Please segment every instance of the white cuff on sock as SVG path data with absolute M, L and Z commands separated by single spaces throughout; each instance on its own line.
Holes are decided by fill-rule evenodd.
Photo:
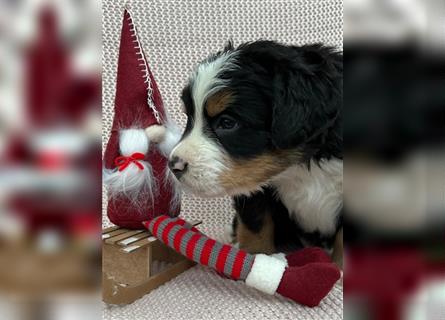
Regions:
M 246 284 L 259 290 L 269 294 L 274 294 L 276 291 L 280 283 L 286 267 L 286 263 L 279 259 L 267 255 L 261 254 L 257 254 L 253 264 L 251 270 L 246 279 Z

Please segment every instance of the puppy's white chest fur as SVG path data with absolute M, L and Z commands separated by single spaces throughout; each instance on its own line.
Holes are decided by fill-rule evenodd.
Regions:
M 279 197 L 288 210 L 291 217 L 307 232 L 313 232 L 318 231 L 323 235 L 333 235 L 336 230 L 336 225 L 337 215 L 342 206 L 343 176 L 343 160 L 334 159 L 336 160 L 323 161 L 318 165 L 312 161 L 310 170 L 304 165 L 296 165 L 289 168 L 272 179 L 271 184 L 276 187 Z

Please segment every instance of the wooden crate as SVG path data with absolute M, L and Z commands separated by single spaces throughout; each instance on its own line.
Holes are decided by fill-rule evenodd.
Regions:
M 130 230 L 118 227 L 111 227 L 102 230 L 102 253 L 103 301 L 112 304 L 128 304 L 133 302 L 191 267 L 194 263 L 163 244 L 149 233 L 147 230 Z M 195 226 L 201 222 L 194 221 L 189 223 Z

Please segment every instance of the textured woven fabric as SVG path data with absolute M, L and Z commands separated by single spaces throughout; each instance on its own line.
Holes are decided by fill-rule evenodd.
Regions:
M 245 283 L 221 278 L 217 273 L 201 266 L 196 266 L 180 275 L 176 278 L 128 306 L 116 306 L 104 305 L 103 312 L 103 319 L 118 320 L 124 319 L 133 320 L 147 319 L 152 320 L 195 320 L 199 319 L 212 320 L 259 320 L 268 319 L 272 320 L 285 319 L 293 320 L 304 319 L 310 320 L 317 319 L 333 320 L 343 318 L 342 313 L 343 294 L 341 286 L 337 284 L 332 290 L 329 296 L 323 300 L 319 306 L 314 308 L 304 307 L 277 295 L 273 296 L 263 293 L 253 288 L 246 287 Z
M 186 118 L 180 111 L 180 96 L 181 90 L 195 64 L 211 53 L 222 48 L 227 39 L 233 39 L 235 45 L 250 40 L 269 39 L 291 44 L 298 44 L 320 42 L 338 47 L 342 46 L 343 9 L 341 0 L 189 0 L 185 1 L 165 0 L 137 0 L 129 1 L 103 0 L 103 144 L 107 141 L 112 122 L 121 20 L 124 4 L 129 2 L 144 50 L 163 97 L 164 103 L 172 117 L 181 127 L 185 126 Z M 104 319 L 318 319 L 342 319 L 342 291 L 340 285 L 336 286 L 329 296 L 315 309 L 305 308 L 282 298 L 270 297 L 230 280 L 223 279 L 210 270 L 200 267 L 196 266 L 128 307 L 104 307 Z M 224 227 L 231 222 L 233 211 L 230 199 L 203 199 L 192 196 L 185 196 L 182 203 L 181 216 L 187 219 L 196 219 L 204 221 L 200 227 L 208 236 L 224 241 Z M 104 215 L 104 225 L 111 224 Z M 107 200 L 104 196 L 104 209 Z

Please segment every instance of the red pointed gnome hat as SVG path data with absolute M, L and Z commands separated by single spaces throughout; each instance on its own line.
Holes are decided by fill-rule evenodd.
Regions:
M 67 126 L 78 126 L 84 120 L 86 115 L 91 111 L 91 105 L 100 102 L 100 78 L 93 74 L 84 76 L 78 73 L 72 66 L 72 59 L 60 36 L 57 16 L 52 7 L 45 6 L 39 13 L 38 20 L 38 35 L 26 52 L 26 75 L 25 80 L 27 115 L 31 121 L 32 128 L 47 130 L 60 127 L 61 123 Z
M 117 141 L 110 141 L 118 138 L 116 135 L 120 129 L 139 128 L 145 128 L 154 124 L 161 124 L 165 114 L 162 99 L 158 88 L 154 78 L 148 66 L 147 60 L 141 46 L 132 17 L 128 9 L 125 9 L 121 34 L 116 85 L 115 105 L 114 110 L 114 119 L 112 127 L 112 132 L 104 159 L 106 168 L 115 168 L 114 159 L 119 153 L 119 145 Z
M 177 215 L 179 210 L 177 193 L 175 189 L 175 183 L 171 180 L 167 170 L 167 157 L 160 152 L 155 144 L 151 144 L 144 130 L 151 125 L 164 124 L 166 117 L 160 93 L 141 46 L 131 13 L 126 9 L 124 14 L 118 62 L 115 103 L 114 109 L 115 113 L 110 137 L 104 155 L 104 182 L 107 186 L 109 193 L 108 216 L 112 222 L 123 227 L 132 228 L 142 228 L 141 222 L 161 214 Z

